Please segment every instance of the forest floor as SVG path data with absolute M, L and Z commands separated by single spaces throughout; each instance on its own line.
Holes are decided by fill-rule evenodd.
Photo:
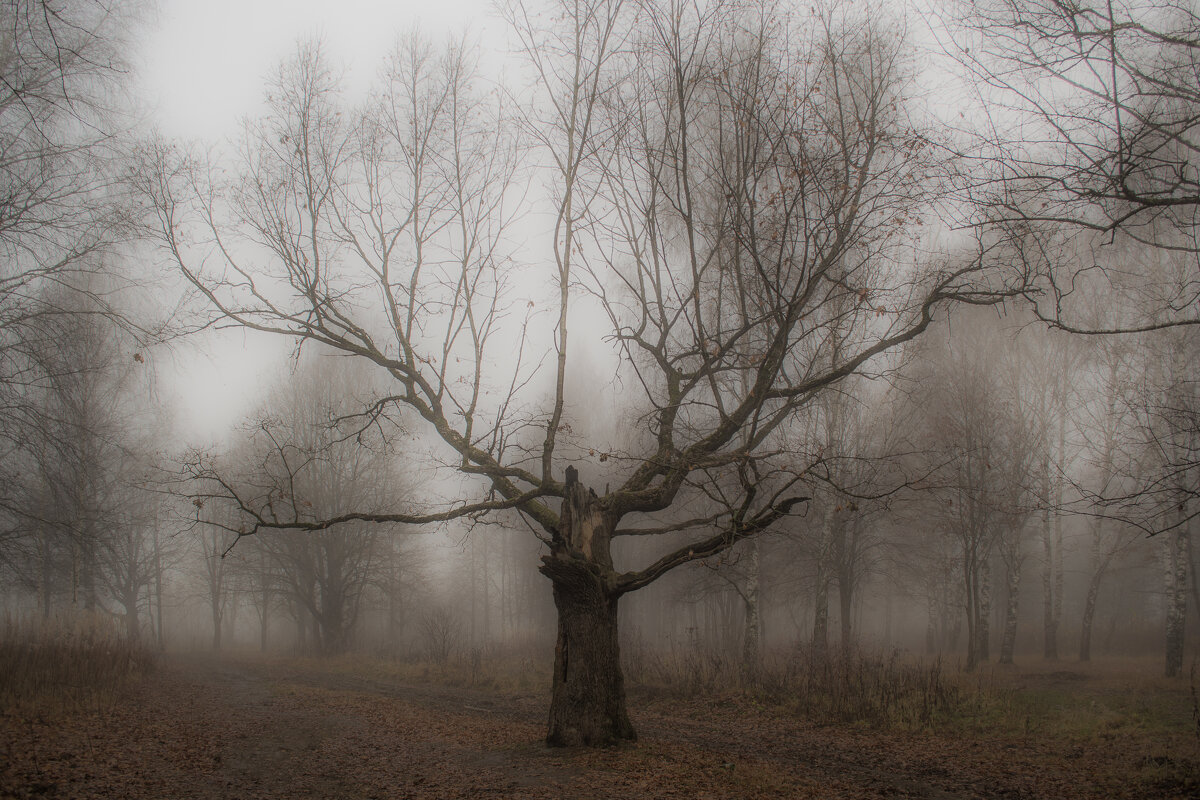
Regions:
M 1193 696 L 1187 680 L 1151 682 L 1136 689 L 1134 706 L 1127 705 L 1130 687 L 1111 678 L 1061 669 L 1017 673 L 1005 680 L 1025 692 L 1095 711 L 1113 691 L 1122 693 L 1121 707 L 1166 708 L 1183 722 L 1161 726 L 1138 716 L 1073 726 L 1027 717 L 1023 727 L 946 725 L 930 730 L 880 730 L 854 723 L 813 725 L 782 704 L 764 704 L 743 693 L 687 699 L 632 690 L 629 709 L 640 738 L 634 745 L 604 750 L 548 749 L 541 744 L 547 701 L 544 691 L 461 687 L 415 682 L 350 668 L 343 662 L 291 661 L 243 656 L 220 659 L 167 656 L 146 675 L 91 707 L 0 709 L 0 798 L 727 798 L 1200 798 L 1200 744 L 1192 718 Z

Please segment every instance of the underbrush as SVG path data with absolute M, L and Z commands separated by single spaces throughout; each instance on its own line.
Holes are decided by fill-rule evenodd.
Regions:
M 59 711 L 99 710 L 114 699 L 117 693 L 131 678 L 147 673 L 153 667 L 153 656 L 145 649 L 119 635 L 117 627 L 100 618 L 88 615 L 67 620 L 61 619 L 48 622 L 21 621 L 6 617 L 0 630 L 0 710 L 13 713 L 48 713 Z
M 634 646 L 625 648 L 627 684 L 634 695 L 680 699 L 722 698 L 819 724 L 851 724 L 886 730 L 922 730 L 1023 739 L 1043 738 L 1081 743 L 1097 740 L 1139 742 L 1153 754 L 1186 746 L 1190 753 L 1200 757 L 1200 701 L 1193 701 L 1189 686 L 1157 677 L 1158 662 L 1148 661 L 1136 669 L 1122 663 L 1117 670 L 1094 663 L 1082 672 L 1051 664 L 1032 663 L 1024 667 L 985 664 L 973 672 L 964 672 L 957 663 L 895 651 L 878 652 L 832 649 L 826 653 L 804 648 L 768 655 L 757 674 L 747 674 L 736 655 L 694 646 L 655 651 Z
M 351 652 L 335 656 L 315 656 L 301 659 L 302 663 L 325 672 L 350 674 L 377 680 L 490 690 L 500 694 L 522 694 L 549 690 L 551 679 L 549 658 L 532 648 L 488 647 L 457 653 L 441 662 L 420 658 L 406 658 L 380 653 Z
M 698 702 L 695 707 L 711 708 L 715 702 L 771 715 L 781 715 L 818 725 L 853 725 L 879 730 L 922 731 L 1023 740 L 1049 739 L 1061 742 L 1116 741 L 1135 743 L 1151 755 L 1177 752 L 1182 743 L 1192 759 L 1200 756 L 1200 711 L 1195 712 L 1188 684 L 1157 677 L 1157 662 L 1072 665 L 1035 661 L 1017 667 L 985 664 L 973 672 L 964 672 L 956 661 L 922 657 L 906 652 L 831 649 L 826 653 L 804 648 L 768 653 L 756 675 L 746 673 L 737 654 L 697 645 L 653 650 L 628 641 L 621 650 L 631 708 L 657 702 Z M 549 695 L 552 655 L 546 647 L 491 647 L 457 652 L 443 662 L 359 653 L 312 661 L 316 669 L 402 683 L 471 688 L 506 695 Z
M 817 724 L 860 723 L 877 727 L 926 728 L 963 714 L 979 702 L 979 692 L 948 675 L 941 660 L 923 661 L 905 656 L 898 651 L 886 653 L 836 650 L 824 653 L 805 648 L 769 656 L 755 675 L 747 673 L 736 658 L 697 648 L 653 652 L 634 648 L 627 671 L 630 687 L 636 692 L 683 697 L 700 697 L 736 693 L 755 703 L 796 714 Z

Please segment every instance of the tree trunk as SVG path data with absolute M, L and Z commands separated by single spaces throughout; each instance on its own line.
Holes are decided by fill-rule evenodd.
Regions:
M 559 616 L 547 741 L 550 746 L 607 745 L 637 738 L 625 710 L 625 697 L 619 650 L 617 618 L 618 597 L 606 591 L 599 577 L 582 566 L 570 570 L 559 567 L 552 578 L 555 603 Z
M 985 558 L 979 566 L 978 582 L 979 588 L 979 599 L 977 629 L 977 649 L 979 661 L 985 662 L 990 660 L 990 626 L 992 609 L 991 598 L 991 577 L 990 562 Z
M 1079 658 L 1081 662 L 1090 661 L 1090 654 L 1093 626 L 1099 590 L 1107 563 L 1095 569 L 1089 582 L 1082 619 Z
M 543 557 L 540 570 L 552 581 L 558 624 L 547 740 L 549 746 L 606 746 L 637 739 L 627 714 L 618 640 L 618 593 L 611 589 L 614 574 L 609 547 L 615 520 L 604 511 L 595 494 L 581 485 L 576 470 L 568 466 L 559 527 L 552 541 L 551 554 Z
M 964 571 L 967 629 L 967 657 L 965 670 L 969 672 L 976 668 L 978 661 L 978 629 L 979 609 L 978 564 L 973 552 L 969 548 L 964 556 Z
M 1043 551 L 1043 570 L 1042 575 L 1043 599 L 1044 659 L 1053 661 L 1057 659 L 1057 624 L 1054 612 L 1054 546 L 1050 516 L 1050 496 L 1049 465 L 1048 461 L 1043 461 L 1044 479 L 1043 483 L 1044 501 L 1046 505 L 1042 510 L 1041 528 Z
M 154 564 L 155 574 L 154 583 L 156 616 L 155 620 L 157 645 L 159 650 L 165 652 L 165 630 L 163 618 L 163 587 L 162 580 L 163 570 L 161 554 L 160 535 L 156 518 L 154 533 Z
M 38 541 L 40 553 L 40 590 L 43 619 L 49 620 L 52 612 L 53 584 L 50 544 L 47 533 L 39 528 Z
M 1005 612 L 1005 623 L 999 662 L 1003 664 L 1012 664 L 1013 660 L 1018 622 L 1018 612 L 1020 581 L 1021 574 L 1019 564 L 1009 564 L 1007 572 L 1007 588 L 1008 594 Z
M 1184 527 L 1172 533 L 1167 541 L 1166 574 L 1166 653 L 1165 675 L 1169 677 L 1175 677 L 1181 672 L 1183 660 L 1187 586 L 1187 529 Z
M 853 622 L 852 618 L 853 604 L 853 581 L 844 574 L 839 579 L 840 621 L 840 643 L 843 651 L 849 651 L 853 643 Z
M 814 623 L 812 637 L 812 646 L 815 652 L 822 655 L 826 653 L 828 648 L 829 602 L 828 594 L 829 582 L 822 569 L 818 568 L 818 575 L 816 585 L 816 595 L 814 601 Z
M 212 651 L 218 651 L 221 649 L 222 639 L 222 616 L 218 609 L 214 606 L 212 614 L 213 627 Z
M 745 608 L 745 628 L 743 646 L 743 668 L 744 676 L 748 683 L 756 684 L 760 676 L 761 658 L 761 625 L 760 602 L 760 553 L 757 538 L 749 542 L 749 553 L 745 591 L 742 596 Z
M 131 642 L 137 642 L 140 638 L 140 621 L 138 613 L 138 605 L 136 595 L 133 600 L 124 602 L 125 610 L 124 620 L 125 622 L 127 640 Z

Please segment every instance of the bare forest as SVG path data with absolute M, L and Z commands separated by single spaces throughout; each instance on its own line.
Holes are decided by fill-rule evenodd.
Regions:
M 101 0 L 0 0 L 0 797 L 125 798 L 779 798 L 1200 798 L 1200 420 L 1200 8 L 1191 0 L 880 0 L 497 0 L 451 30 L 397 28 L 362 89 L 319 31 L 297 39 L 267 74 L 239 74 L 259 103 L 222 139 L 166 134 L 145 88 L 146 46 L 167 6 Z

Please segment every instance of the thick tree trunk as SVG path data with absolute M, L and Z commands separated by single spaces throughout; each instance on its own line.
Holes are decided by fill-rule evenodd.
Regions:
M 547 741 L 550 746 L 609 745 L 636 738 L 625 708 L 625 697 L 619 650 L 617 616 L 618 598 L 606 591 L 599 576 L 581 566 L 573 570 L 557 570 L 553 580 L 554 599 L 559 616 Z
M 543 557 L 541 571 L 551 580 L 558 621 L 547 743 L 552 746 L 606 746 L 637 739 L 627 714 L 618 638 L 618 593 L 611 589 L 614 575 L 609 547 L 615 522 L 601 506 L 595 494 L 581 485 L 576 470 L 567 468 L 566 491 L 551 554 Z

